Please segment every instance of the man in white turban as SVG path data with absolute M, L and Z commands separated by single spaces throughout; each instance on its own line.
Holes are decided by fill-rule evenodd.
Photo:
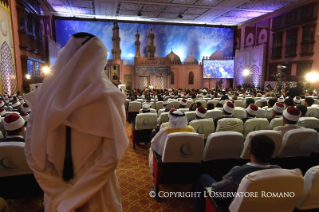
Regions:
M 107 49 L 101 39 L 86 33 L 77 33 L 72 36 L 66 45 L 59 53 L 56 61 L 50 69 L 50 74 L 46 76 L 41 87 L 26 95 L 25 99 L 32 110 L 28 122 L 25 140 L 25 153 L 27 161 L 44 193 L 44 206 L 46 212 L 69 212 L 74 211 L 89 212 L 97 211 L 101 212 L 112 211 L 121 211 L 120 192 L 115 170 L 128 145 L 128 140 L 124 130 L 125 118 L 124 107 L 125 95 L 111 83 L 103 71 L 107 60 Z

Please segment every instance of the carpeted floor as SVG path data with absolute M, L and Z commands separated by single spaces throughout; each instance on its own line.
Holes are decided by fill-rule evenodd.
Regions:
M 133 151 L 132 141 L 130 138 L 131 133 L 130 124 L 126 123 L 126 133 L 130 142 L 129 146 L 117 169 L 117 173 L 120 185 L 122 202 L 124 212 L 150 212 L 154 211 L 161 212 L 183 212 L 192 211 L 193 205 L 192 207 L 193 202 L 191 198 L 163 198 L 161 202 L 157 203 L 154 199 L 149 196 L 149 193 L 153 184 L 153 180 L 150 174 L 148 163 L 149 144 L 146 146 L 143 144 L 136 146 L 136 151 Z M 7 200 L 11 208 L 12 212 L 43 212 L 42 198 L 34 198 L 30 199 Z M 167 185 L 165 186 L 160 186 L 160 191 L 174 191 L 178 192 L 185 191 L 190 191 L 191 187 L 190 185 Z

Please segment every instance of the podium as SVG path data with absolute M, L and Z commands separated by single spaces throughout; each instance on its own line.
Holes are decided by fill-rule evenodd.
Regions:
M 119 83 L 118 88 L 122 90 L 123 94 L 125 91 L 125 84 L 120 84 Z

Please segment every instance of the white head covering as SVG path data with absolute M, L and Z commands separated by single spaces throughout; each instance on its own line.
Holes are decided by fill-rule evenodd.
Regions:
M 52 157 L 48 149 L 48 133 L 54 130 L 58 130 L 64 125 L 70 126 L 71 128 L 81 132 L 88 132 L 92 135 L 111 140 L 114 144 L 117 160 L 121 159 L 128 145 L 128 140 L 125 131 L 125 118 L 124 107 L 125 95 L 113 85 L 105 74 L 103 70 L 107 62 L 107 49 L 101 39 L 95 37 L 87 41 L 87 38 L 76 38 L 72 36 L 64 48 L 60 50 L 56 62 L 50 67 L 51 73 L 45 77 L 41 87 L 32 92 L 25 95 L 25 100 L 32 110 L 30 115 L 26 133 L 26 145 L 30 146 L 30 151 L 36 163 L 41 170 L 45 169 L 47 161 L 47 157 Z M 60 138 L 65 140 L 65 128 Z
M 188 128 L 187 123 L 188 122 L 186 117 L 184 113 L 175 109 L 172 109 L 169 113 L 169 127 L 173 129 L 178 128 L 182 128 L 186 129 Z

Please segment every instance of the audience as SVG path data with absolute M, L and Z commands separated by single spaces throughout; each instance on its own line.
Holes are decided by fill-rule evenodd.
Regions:
M 305 100 L 305 106 L 307 107 L 311 107 L 314 103 L 314 99 L 311 97 L 306 97 Z
M 295 107 L 298 108 L 301 112 L 301 117 L 305 117 L 305 116 L 307 112 L 307 107 L 304 105 L 303 105 L 300 104 Z
M 263 96 L 260 100 L 261 104 L 260 108 L 261 106 L 261 108 L 266 107 L 267 107 L 267 99 L 264 97 Z
M 278 102 L 275 104 L 274 103 L 273 110 L 273 115 L 269 120 L 268 118 L 269 123 L 272 119 L 276 118 L 280 118 L 282 117 L 282 113 L 284 110 L 285 109 L 283 104 Z
M 244 118 L 242 119 L 243 123 L 244 123 L 248 120 L 256 117 L 258 110 L 258 109 L 257 105 L 251 104 L 246 108 L 246 118 Z
M 272 139 L 264 135 L 260 135 L 258 136 L 254 136 L 251 141 L 249 146 L 248 151 L 250 158 L 250 162 L 242 166 L 236 166 L 231 169 L 228 174 L 224 175 L 222 180 L 220 182 L 216 182 L 212 177 L 206 174 L 201 175 L 197 182 L 196 187 L 196 192 L 200 192 L 200 198 L 195 198 L 194 205 L 194 212 L 205 212 L 205 205 L 204 188 L 211 186 L 213 192 L 236 192 L 242 179 L 249 173 L 261 170 L 267 169 L 271 169 L 280 168 L 279 166 L 269 164 L 270 159 L 275 149 L 275 144 Z M 225 204 L 229 206 L 233 199 L 230 197 L 226 198 L 222 197 L 214 197 L 215 200 L 221 200 Z
M 187 102 L 188 101 L 184 98 L 181 99 L 183 100 L 181 100 L 179 108 L 186 108 Z
M 294 102 L 294 104 L 295 106 L 300 105 L 301 105 L 301 98 L 298 96 L 297 96 L 293 98 Z
M 218 120 L 225 118 L 233 118 L 232 113 L 233 112 L 235 107 L 233 103 L 229 101 L 225 103 L 223 107 L 223 116 L 218 118 L 214 120 L 215 128 L 217 128 L 217 124 Z
M 25 123 L 24 119 L 19 115 L 16 113 L 11 113 L 11 114 L 7 116 L 3 119 L 3 123 L 4 129 L 5 129 L 7 134 L 6 138 L 2 138 L 1 137 L 0 142 L 14 142 L 12 141 L 20 142 L 24 142 L 24 136 L 23 138 L 24 133 L 24 129 Z
M 196 110 L 195 119 L 204 119 L 206 115 L 207 110 L 202 106 L 198 107 Z
M 208 103 L 207 106 L 207 110 L 213 110 L 215 108 L 214 103 Z
M 284 100 L 284 107 L 286 108 L 290 106 L 294 106 L 294 100 L 290 98 L 288 98 Z

